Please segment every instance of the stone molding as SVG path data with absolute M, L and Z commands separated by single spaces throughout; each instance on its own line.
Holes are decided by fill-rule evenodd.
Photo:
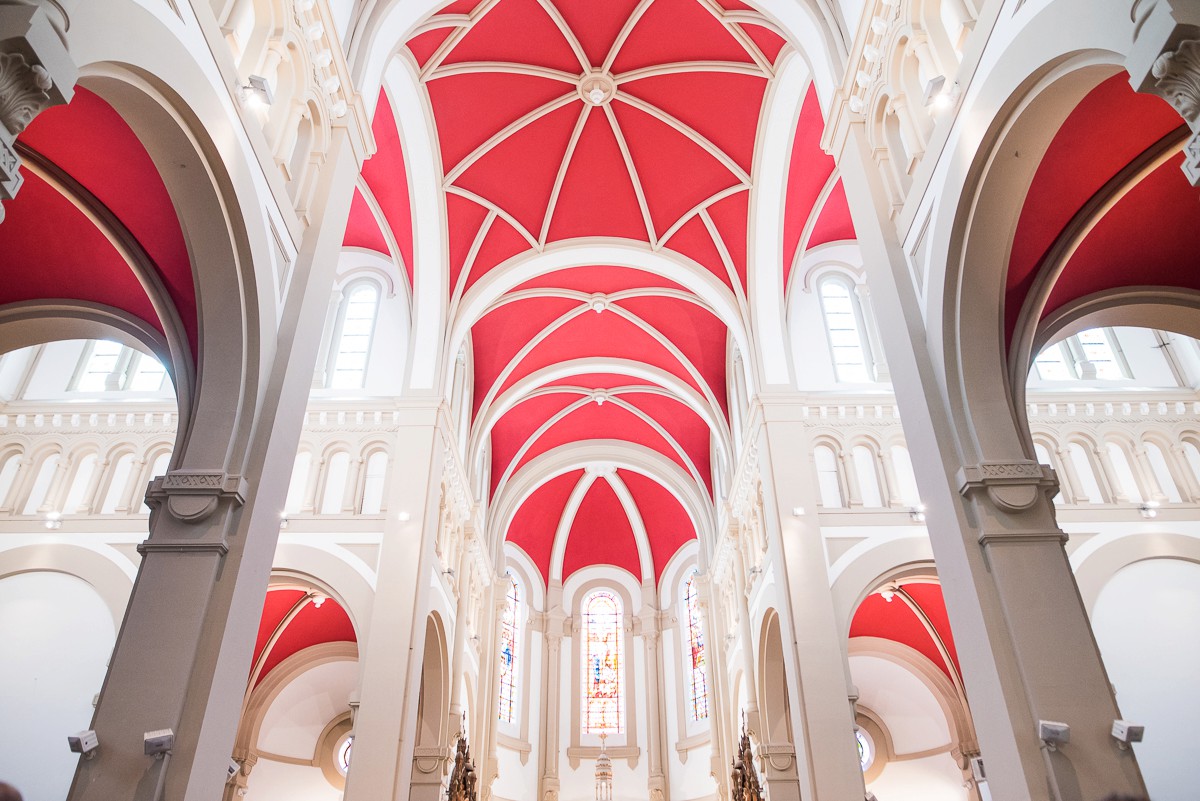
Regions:
M 244 477 L 228 474 L 222 470 L 171 470 L 164 476 L 156 478 L 150 483 L 147 493 L 147 504 L 156 509 L 165 509 L 174 519 L 188 523 L 198 523 L 208 518 L 218 507 L 221 501 L 228 501 L 239 506 L 243 504 L 248 493 L 248 484 Z
M 958 471 L 957 478 L 960 493 L 969 498 L 980 489 L 984 490 L 991 501 L 1004 510 L 1012 512 L 1022 511 L 1031 508 L 1043 493 L 1058 486 L 1052 469 L 1033 461 L 1009 462 L 986 461 L 977 465 L 965 466 Z
M 1167 101 L 1180 115 L 1194 133 L 1185 146 L 1182 170 L 1193 185 L 1200 185 L 1200 15 L 1194 6 L 1173 0 L 1138 0 L 1133 5 L 1131 16 L 1135 23 L 1135 44 L 1126 59 L 1126 67 L 1131 76 L 1131 83 L 1136 90 L 1158 95 Z

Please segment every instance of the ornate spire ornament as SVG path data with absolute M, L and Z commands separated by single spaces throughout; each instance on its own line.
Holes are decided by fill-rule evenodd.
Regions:
M 600 737 L 601 741 L 601 752 L 597 759 L 595 774 L 595 801 L 613 801 L 613 772 L 611 760 L 606 752 L 605 742 L 607 734 L 601 733 Z
M 753 754 L 750 739 L 745 726 L 745 721 L 743 716 L 742 731 L 731 773 L 731 801 L 764 801 L 764 794 L 753 763 Z
M 465 732 L 466 725 L 464 713 L 463 730 L 458 739 L 453 769 L 451 774 L 447 791 L 447 801 L 478 801 L 478 794 L 477 785 L 478 779 L 473 761 L 470 754 L 469 746 Z

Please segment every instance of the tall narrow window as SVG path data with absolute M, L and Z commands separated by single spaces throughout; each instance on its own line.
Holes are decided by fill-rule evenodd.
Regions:
M 685 585 L 685 594 L 684 599 L 687 618 L 688 648 L 688 664 L 691 693 L 691 719 L 696 722 L 706 720 L 709 713 L 708 704 L 707 669 L 704 638 L 700 616 L 699 601 L 696 585 L 696 576 L 694 572 Z
M 1035 366 L 1039 377 L 1044 380 L 1058 381 L 1075 379 L 1075 375 L 1071 365 L 1068 361 L 1065 343 L 1056 343 L 1045 348 L 1035 359 Z
M 830 447 L 823 445 L 819 445 L 814 448 L 814 461 L 818 479 L 822 508 L 842 508 L 844 504 L 836 456 Z
M 516 716 L 516 682 L 517 652 L 519 644 L 519 626 L 520 588 L 515 579 L 510 574 L 507 596 L 501 622 L 499 665 L 500 663 L 499 719 L 508 723 L 514 723 Z
M 837 380 L 841 382 L 868 382 L 873 380 L 868 366 L 859 308 L 848 281 L 838 278 L 827 278 L 820 283 L 820 294 Z
M 365 281 L 352 286 L 343 302 L 339 324 L 331 381 L 332 388 L 361 388 L 364 383 L 368 357 L 379 304 L 379 289 L 372 283 Z
M 583 730 L 588 733 L 622 732 L 623 728 L 623 674 L 621 633 L 623 616 L 620 600 L 610 591 L 598 591 L 588 597 L 583 606 L 583 641 L 584 657 Z

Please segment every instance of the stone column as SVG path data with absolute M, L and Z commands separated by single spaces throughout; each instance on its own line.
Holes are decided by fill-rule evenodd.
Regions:
M 398 801 L 409 798 L 410 786 L 433 782 L 440 786 L 447 744 L 422 743 L 417 749 L 418 714 L 429 594 L 437 562 L 434 547 L 438 533 L 441 478 L 444 464 L 444 442 L 439 428 L 440 408 L 434 404 L 404 408 L 395 443 L 396 458 L 389 473 L 387 493 L 395 512 L 387 516 L 366 643 L 360 643 L 360 705 L 356 721 L 354 753 L 345 791 L 345 801 Z
M 1188 461 L 1185 449 L 1177 443 L 1171 446 L 1170 451 L 1173 457 L 1175 470 L 1172 471 L 1177 477 L 1177 484 L 1180 491 L 1184 496 L 1186 500 L 1193 503 L 1200 499 L 1200 484 Z
M 0 0 L 0 201 L 13 200 L 24 181 L 19 169 L 20 161 L 15 148 L 16 138 L 40 112 L 49 107 L 70 102 L 77 77 L 77 69 L 67 49 L 64 37 L 67 21 L 66 10 L 75 3 L 41 3 Z M 0 202 L 0 223 L 4 217 L 4 208 Z
M 865 794 L 855 741 L 845 635 L 834 608 L 822 534 L 815 516 L 793 516 L 793 509 L 818 509 L 819 485 L 811 458 L 813 444 L 804 421 L 803 404 L 767 398 L 762 399 L 763 426 L 758 435 L 769 562 L 774 565 L 788 604 L 781 612 L 781 630 L 792 634 L 783 642 L 791 704 L 793 743 L 765 742 L 759 749 L 773 801 L 786 798 L 855 799 Z
M 1184 148 L 1185 160 L 1182 168 L 1192 185 L 1200 185 L 1200 5 L 1188 0 L 1133 0 L 1131 13 L 1135 23 L 1134 43 L 1126 58 L 1125 66 L 1130 75 L 1130 82 L 1135 90 L 1158 95 L 1170 103 L 1194 132 Z
M 890 373 L 871 299 L 870 290 L 866 284 L 856 283 L 854 289 L 855 293 L 858 298 L 872 361 L 874 365 L 875 380 L 881 382 L 890 381 Z
M 1073 457 L 1068 447 L 1065 445 L 1056 451 L 1062 471 L 1060 478 L 1060 489 L 1065 490 L 1066 500 L 1071 503 L 1080 503 L 1085 502 L 1085 493 L 1075 465 Z
M 561 686 L 561 652 L 565 619 L 561 606 L 561 585 L 551 588 L 547 598 L 547 604 L 550 610 L 546 616 L 546 629 L 544 636 L 543 688 L 545 693 L 542 708 L 540 763 L 540 785 L 538 797 L 542 801 L 557 801 L 559 788 L 560 714 L 559 709 Z
M 1063 545 L 1066 538 L 1055 522 L 1053 474 L 1032 460 L 992 457 L 964 465 L 961 454 L 978 446 L 957 427 L 961 414 L 938 380 L 943 357 L 923 334 L 923 315 L 888 208 L 862 123 L 853 123 L 844 131 L 838 158 L 876 301 L 907 441 L 912 449 L 921 494 L 929 508 L 927 524 L 994 801 L 1091 801 L 1113 793 L 1144 796 L 1145 789 L 1132 751 L 1121 751 L 1109 733 L 1114 718 L 1120 717 Z M 1071 742 L 1051 753 L 1038 738 L 1038 720 L 1061 721 L 1071 725 Z M 1000 427 L 1009 419 L 997 417 L 977 423 Z M 1010 451 L 1021 453 L 1022 444 L 1014 440 Z
M 647 704 L 647 726 L 648 788 L 650 801 L 669 801 L 669 787 L 664 761 L 664 744 L 665 734 L 661 698 L 661 674 L 660 629 L 656 612 L 652 607 L 644 611 L 641 621 L 641 636 L 643 643 L 646 668 Z M 654 588 L 643 585 L 643 593 L 650 592 L 645 597 L 655 597 Z
M 464 545 L 460 552 L 454 575 L 458 593 L 455 613 L 453 643 L 450 654 L 450 690 L 448 731 L 452 733 L 458 731 L 462 726 L 462 675 L 467 643 L 467 634 L 470 603 L 470 551 L 469 540 L 474 537 L 473 529 L 468 525 L 463 537 Z
M 746 687 L 747 705 L 745 712 L 746 725 L 753 732 L 761 731 L 760 703 L 757 682 L 758 673 L 754 660 L 756 639 L 752 630 L 748 600 L 747 568 L 742 541 L 744 529 L 737 534 L 737 547 L 734 552 L 734 564 L 732 569 L 734 580 L 734 593 L 737 603 L 737 634 L 741 647 L 743 678 Z
M 279 531 L 280 516 L 299 439 L 324 304 L 324 291 L 312 290 L 294 295 L 275 347 L 261 354 L 273 362 L 256 405 L 243 409 L 248 442 L 230 443 L 226 451 L 203 441 L 203 431 L 185 441 L 201 452 L 244 453 L 234 464 L 203 464 L 186 445 L 176 453 L 177 468 L 154 480 L 146 496 L 151 508 L 148 539 L 138 548 L 143 557 L 92 722 L 102 746 L 97 759 L 80 760 L 68 801 L 152 801 L 159 778 L 165 779 L 162 797 L 174 801 L 212 801 L 221 797 L 238 725 L 244 692 Z M 326 229 L 312 231 L 303 243 L 297 265 L 302 287 L 324 287 L 332 280 L 358 168 L 344 129 L 336 130 L 327 173 L 322 177 Z M 169 762 L 144 755 L 143 732 L 172 728 L 176 739 Z

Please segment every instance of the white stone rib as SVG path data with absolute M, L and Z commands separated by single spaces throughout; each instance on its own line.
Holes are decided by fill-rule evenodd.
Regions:
M 601 69 L 606 72 L 611 71 L 611 67 L 630 33 L 654 0 L 642 0 L 630 15 L 615 39 L 603 63 Z
M 477 7 L 468 15 L 469 22 L 450 35 L 435 51 L 422 70 L 419 77 L 423 81 L 430 75 L 473 28 L 475 24 L 497 5 L 501 0 L 487 0 Z
M 590 114 L 591 108 L 587 103 L 581 103 L 582 109 L 573 131 L 559 168 L 545 212 L 538 240 L 540 247 L 544 248 L 560 192 L 577 145 Z
M 573 101 L 579 100 L 578 92 L 573 91 L 558 97 L 527 113 L 503 128 L 465 157 L 446 174 L 443 184 L 448 187 L 467 169 L 493 148 L 530 124 Z
M 706 209 L 700 213 L 700 217 L 706 228 L 721 258 L 743 314 L 748 314 L 748 302 L 743 290 L 741 277 L 737 273 L 736 267 L 718 228 Z
M 686 212 L 667 229 L 660 241 L 660 245 L 668 245 L 669 241 L 691 218 L 712 205 L 743 190 L 751 188 L 743 184 L 735 184 L 705 199 Z
M 612 109 L 610 104 L 604 106 L 604 111 L 616 139 L 621 152 L 641 210 L 646 228 L 648 241 L 652 247 L 657 248 L 658 242 L 642 184 L 631 156 L 623 133 Z
M 705 60 L 704 61 L 674 62 L 644 67 L 613 76 L 614 84 L 619 85 L 647 78 L 665 75 L 706 72 L 716 72 L 740 74 L 761 78 L 767 77 L 758 66 L 741 62 Z
M 591 65 L 578 39 L 557 8 L 548 0 L 538 0 L 539 4 L 551 19 L 570 46 L 579 62 L 583 72 L 591 71 Z
M 735 160 L 709 140 L 682 121 L 658 107 L 629 94 L 618 90 L 615 98 L 660 120 L 688 138 L 705 150 L 723 165 L 740 181 L 748 186 L 752 183 L 750 176 L 737 164 Z
M 540 250 L 537 241 L 527 229 L 509 213 L 491 201 L 475 193 L 457 186 L 448 186 L 446 191 L 460 196 L 477 203 L 494 212 L 512 226 L 516 231 L 522 235 L 534 250 Z
M 774 76 L 773 67 L 747 33 L 734 22 L 727 17 L 727 11 L 714 0 L 696 0 L 699 4 L 711 13 L 726 29 L 767 76 Z
M 497 216 L 497 211 L 490 210 L 478 230 L 462 266 L 451 299 L 449 319 L 454 319 L 464 289 L 479 252 Z
M 438 79 L 457 75 L 501 73 L 525 75 L 563 82 L 575 86 L 579 81 L 579 76 L 563 71 L 531 64 L 512 62 L 490 61 L 464 62 L 440 67 L 424 79 L 426 83 Z

